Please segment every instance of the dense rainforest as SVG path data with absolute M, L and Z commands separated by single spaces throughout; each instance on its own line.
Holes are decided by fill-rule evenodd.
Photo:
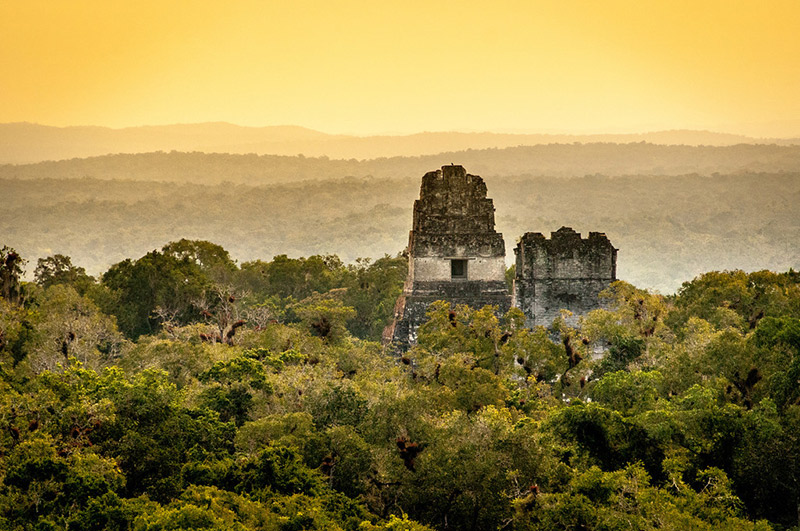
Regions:
M 574 326 L 559 318 L 552 329 L 525 329 L 517 309 L 497 318 L 491 309 L 433 304 L 416 347 L 403 354 L 385 352 L 378 341 L 407 271 L 403 256 L 345 263 L 333 254 L 235 263 L 223 247 L 201 240 L 178 240 L 137 258 L 119 261 L 94 278 L 68 256 L 57 254 L 37 259 L 32 282 L 24 282 L 25 257 L 6 245 L 0 256 L 0 529 L 105 530 L 227 529 L 252 530 L 650 530 L 786 530 L 800 527 L 800 272 L 710 271 L 684 282 L 674 295 L 664 296 L 618 281 L 603 293 L 605 308 L 586 315 Z

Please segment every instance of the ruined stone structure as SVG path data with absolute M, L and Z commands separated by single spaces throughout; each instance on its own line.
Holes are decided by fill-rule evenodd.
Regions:
M 561 308 L 569 310 L 577 317 L 599 307 L 599 293 L 616 279 L 616 264 L 617 252 L 604 233 L 590 232 L 588 239 L 568 227 L 562 227 L 547 239 L 542 233 L 526 233 L 520 240 L 515 250 L 516 258 L 516 270 L 514 286 L 514 305 L 522 310 L 526 317 L 526 326 L 531 327 L 536 325 L 551 326 L 554 319 L 559 316 Z
M 451 165 L 423 176 L 419 200 L 415 201 L 408 247 L 409 271 L 402 294 L 397 301 L 394 320 L 384 332 L 384 342 L 402 351 L 416 343 L 417 328 L 424 322 L 428 306 L 437 299 L 479 308 L 488 305 L 497 306 L 500 316 L 509 310 L 513 302 L 505 281 L 505 245 L 501 234 L 495 231 L 494 206 L 481 177 L 467 174 L 463 167 Z M 516 272 L 513 304 L 526 314 L 526 326 L 543 325 L 549 327 L 563 308 L 578 316 L 599 307 L 598 294 L 616 279 L 616 251 L 604 234 L 591 232 L 587 240 L 570 228 L 562 227 L 548 240 L 540 233 L 525 233 L 516 249 Z
M 494 208 L 492 200 L 487 197 L 487 189 L 481 177 L 467 174 L 462 166 L 451 165 L 423 176 L 419 199 L 414 203 L 413 222 L 408 245 L 409 271 L 403 293 L 397 301 L 394 322 L 387 329 L 384 335 L 385 341 L 391 341 L 402 349 L 416 343 L 417 328 L 425 319 L 427 307 L 436 300 L 446 300 L 456 304 L 466 304 L 478 308 L 488 305 L 497 305 L 501 314 L 510 309 L 511 299 L 505 280 L 505 245 L 501 234 L 495 231 Z

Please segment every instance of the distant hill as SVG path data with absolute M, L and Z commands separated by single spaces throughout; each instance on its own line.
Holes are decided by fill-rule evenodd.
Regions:
M 428 155 L 454 151 L 563 143 L 625 143 L 644 142 L 667 145 L 708 146 L 727 146 L 744 143 L 788 145 L 798 143 L 798 139 L 753 138 L 739 135 L 689 130 L 662 131 L 638 134 L 570 135 L 427 132 L 410 135 L 386 136 L 365 136 L 333 135 L 295 126 L 246 127 L 225 123 L 211 123 L 137 127 L 116 129 L 92 126 L 56 127 L 27 123 L 0 124 L 0 163 L 16 164 L 99 156 L 118 153 L 137 153 L 159 151 L 194 151 L 213 153 L 292 155 L 303 154 L 310 157 L 325 156 L 344 159 L 369 159 L 383 157 Z
M 110 180 L 158 181 L 203 184 L 231 183 L 257 185 L 350 177 L 407 178 L 418 180 L 425 173 L 446 164 L 455 163 L 463 165 L 472 173 L 488 177 L 528 176 L 573 177 L 600 174 L 611 176 L 636 175 L 732 174 L 746 172 L 800 172 L 800 145 L 789 146 L 746 144 L 727 146 L 676 146 L 641 143 L 618 144 L 611 143 L 555 144 L 450 152 L 424 156 L 383 158 L 364 160 L 295 156 L 218 154 L 174 152 L 161 152 L 138 154 L 122 154 L 21 165 L 0 165 L 0 179 L 73 179 L 88 178 Z

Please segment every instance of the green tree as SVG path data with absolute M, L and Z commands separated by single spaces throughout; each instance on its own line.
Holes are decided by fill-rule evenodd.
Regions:
M 161 252 L 166 256 L 170 256 L 179 261 L 187 260 L 198 266 L 202 272 L 215 282 L 230 282 L 232 274 L 237 271 L 236 265 L 224 248 L 216 244 L 207 241 L 182 239 L 176 242 L 171 242 L 162 247 Z
M 348 328 L 353 335 L 365 339 L 380 340 L 383 330 L 393 317 L 395 304 L 400 293 L 408 271 L 407 259 L 401 256 L 391 257 L 387 255 L 373 263 L 365 259 L 358 259 L 355 265 L 348 266 L 348 272 L 345 278 L 344 285 L 347 289 L 342 303 L 355 309 L 355 316 L 348 324 Z
M 706 273 L 689 282 L 685 282 L 679 291 L 675 301 L 677 309 L 670 317 L 669 324 L 677 331 L 691 316 L 703 318 L 718 327 L 723 327 L 732 324 L 729 311 L 738 317 L 734 325 L 744 329 L 753 329 L 763 317 L 776 317 L 782 315 L 800 317 L 800 278 L 792 272 L 778 273 L 763 271 L 751 273 L 736 270 L 722 272 L 714 271 Z
M 74 357 L 83 364 L 96 368 L 116 362 L 121 353 L 125 343 L 115 324 L 114 319 L 104 314 L 88 297 L 82 296 L 69 284 L 54 284 L 45 290 L 40 298 L 35 320 L 36 338 L 29 347 L 29 360 L 32 368 L 38 372 L 44 370 L 56 370 L 58 365 L 67 366 L 70 357 Z
M 87 275 L 84 268 L 73 265 L 69 256 L 58 254 L 45 258 L 38 259 L 34 275 L 35 282 L 39 285 L 45 288 L 58 284 L 64 284 L 72 286 L 79 294 L 85 295 L 90 288 L 94 285 L 95 280 L 92 276 Z
M 532 329 L 516 328 L 502 348 L 508 359 L 508 367 L 512 369 L 512 373 L 516 378 L 520 378 L 528 384 L 536 382 L 551 383 L 568 369 L 568 361 L 564 348 L 551 340 L 547 331 L 544 327 L 536 327 Z
M 355 316 L 356 312 L 353 308 L 344 305 L 341 301 L 327 297 L 310 297 L 294 306 L 294 311 L 301 320 L 305 328 L 313 335 L 321 338 L 325 342 L 331 344 L 339 344 L 347 337 L 348 333 L 346 323 Z
M 653 409 L 660 394 L 660 389 L 663 379 L 662 375 L 657 371 L 645 372 L 639 371 L 633 372 L 620 371 L 612 373 L 607 373 L 592 386 L 591 394 L 598 403 L 627 415 L 646 412 Z
M 203 456 L 219 459 L 228 456 L 232 449 L 235 430 L 233 423 L 223 423 L 215 412 L 205 409 L 197 410 L 186 407 L 182 402 L 181 394 L 163 371 L 145 370 L 127 379 L 118 369 L 104 372 L 98 383 L 98 394 L 106 398 L 116 414 L 113 419 L 105 423 L 93 440 L 104 454 L 116 459 L 127 480 L 124 490 L 125 495 L 134 497 L 146 492 L 150 498 L 160 502 L 167 502 L 176 496 L 183 488 L 182 467 L 199 448 Z
M 729 480 L 721 470 L 710 468 L 704 471 L 705 488 L 698 492 L 688 486 L 677 476 L 673 480 L 674 492 L 658 488 L 640 465 L 629 465 L 623 469 L 608 472 L 593 467 L 574 477 L 563 492 L 533 493 L 515 502 L 514 529 L 530 530 L 582 529 L 587 530 L 618 530 L 631 529 L 650 530 L 661 529 L 665 525 L 671 529 L 712 531 L 716 529 L 737 530 L 768 531 L 771 527 L 765 523 L 753 523 L 742 519 L 741 502 L 731 493 Z
M 210 369 L 199 375 L 199 381 L 211 384 L 201 393 L 200 397 L 203 404 L 219 413 L 222 422 L 234 421 L 240 427 L 247 420 L 254 401 L 254 394 L 259 393 L 263 396 L 267 396 L 272 393 L 272 387 L 267 378 L 267 372 L 261 362 L 246 355 L 242 355 L 229 360 L 216 362 Z
M 7 365 L 9 361 L 12 368 L 17 366 L 27 355 L 37 337 L 35 325 L 36 313 L 30 309 L 20 306 L 9 301 L 4 298 L 0 298 L 0 356 L 0 362 Z
M 59 455 L 55 441 L 47 435 L 36 435 L 15 446 L 8 457 L 8 464 L 2 482 L 5 492 L 0 503 L 0 513 L 9 522 L 21 524 L 36 522 L 50 522 L 63 529 L 76 512 L 88 507 L 93 500 L 119 492 L 123 486 L 124 478 L 112 460 L 101 457 L 89 451 L 78 450 L 67 456 Z
M 247 287 L 254 293 L 263 298 L 275 295 L 281 298 L 287 298 L 291 297 L 297 300 L 311 296 L 314 292 L 325 293 L 334 287 L 341 287 L 341 279 L 346 270 L 338 256 L 332 255 L 321 256 L 316 255 L 305 258 L 292 259 L 285 255 L 278 255 L 270 262 L 257 261 L 243 263 L 242 269 Z
M 661 465 L 664 458 L 664 448 L 657 444 L 652 434 L 640 424 L 616 411 L 591 403 L 578 402 L 553 412 L 547 419 L 546 424 L 547 430 L 555 436 L 558 441 L 573 447 L 569 453 L 573 455 L 571 462 L 574 466 L 596 465 L 605 470 L 617 470 L 637 461 L 641 462 L 649 473 L 657 477 L 661 476 Z
M 752 344 L 761 352 L 758 358 L 759 366 L 768 366 L 768 370 L 764 376 L 765 383 L 769 388 L 771 398 L 776 402 L 781 409 L 791 405 L 800 405 L 800 388 L 797 384 L 800 379 L 800 319 L 792 317 L 783 317 L 777 318 L 765 317 L 758 325 L 752 338 Z
M 22 299 L 22 295 L 21 278 L 24 272 L 24 266 L 26 262 L 14 249 L 4 245 L 0 251 L 0 295 L 6 300 L 12 303 L 20 303 Z
M 671 308 L 663 296 L 639 289 L 623 281 L 617 281 L 601 293 L 601 297 L 609 307 L 590 312 L 582 321 L 581 326 L 582 340 L 592 345 L 597 345 L 607 350 L 602 360 L 596 365 L 593 377 L 598 378 L 609 372 L 631 369 L 648 369 L 654 366 L 656 356 L 660 355 L 663 346 L 669 335 L 669 331 L 663 322 Z
M 201 317 L 198 301 L 204 301 L 211 285 L 210 280 L 193 260 L 187 257 L 179 259 L 174 256 L 154 251 L 135 261 L 129 259 L 112 266 L 102 277 L 103 284 L 113 292 L 113 299 L 106 302 L 105 310 L 116 317 L 120 328 L 128 337 L 134 339 L 143 334 L 152 333 L 158 329 L 159 320 L 155 312 L 159 309 L 174 318 L 177 323 L 184 324 L 196 321 Z

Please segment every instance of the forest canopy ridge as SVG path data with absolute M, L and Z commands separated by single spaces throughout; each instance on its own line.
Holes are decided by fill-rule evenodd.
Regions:
M 0 165 L 0 178 L 73 178 L 124 179 L 212 184 L 227 182 L 254 185 L 350 177 L 399 178 L 417 178 L 431 169 L 455 162 L 484 177 L 523 175 L 559 177 L 575 177 L 598 174 L 613 176 L 628 175 L 680 175 L 690 173 L 705 175 L 747 172 L 800 172 L 800 145 L 779 145 L 741 144 L 725 146 L 662 145 L 640 142 L 627 144 L 609 143 L 557 143 L 544 145 L 450 151 L 431 155 L 385 157 L 359 160 L 298 155 L 294 151 L 293 156 L 165 151 L 131 154 L 116 154 L 18 165 L 10 164 Z

